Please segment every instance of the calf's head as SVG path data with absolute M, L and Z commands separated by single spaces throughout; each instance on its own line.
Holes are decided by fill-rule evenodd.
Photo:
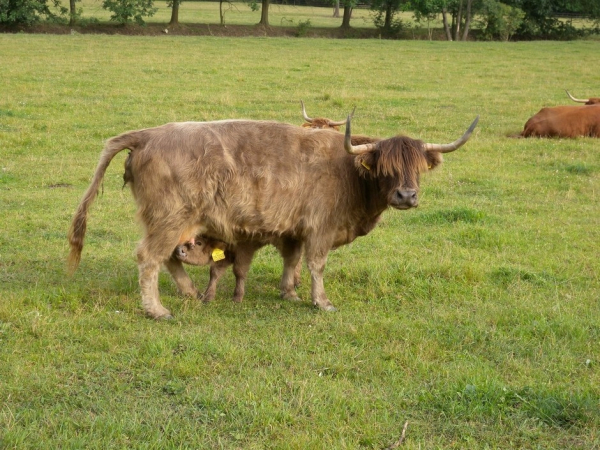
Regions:
M 346 122 L 346 128 L 344 145 L 347 152 L 356 156 L 354 162 L 356 168 L 363 178 L 376 180 L 381 193 L 387 196 L 387 205 L 397 209 L 408 209 L 418 206 L 419 177 L 421 173 L 431 170 L 443 162 L 442 154 L 452 152 L 466 143 L 477 124 L 479 117 L 476 118 L 462 137 L 449 144 L 431 144 L 403 136 L 399 136 L 371 143 L 360 145 L 352 145 L 350 115 Z

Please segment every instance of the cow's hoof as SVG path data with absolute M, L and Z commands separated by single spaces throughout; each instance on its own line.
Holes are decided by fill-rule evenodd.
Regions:
M 323 306 L 317 305 L 321 310 L 329 312 L 334 312 L 338 310 L 331 304 L 327 305 L 325 305 Z
M 292 293 L 281 293 L 281 298 L 285 300 L 293 302 L 297 302 L 301 301 L 301 298 L 294 292 Z
M 160 321 L 167 321 L 174 320 L 174 318 L 170 313 L 157 317 L 155 317 L 155 320 Z

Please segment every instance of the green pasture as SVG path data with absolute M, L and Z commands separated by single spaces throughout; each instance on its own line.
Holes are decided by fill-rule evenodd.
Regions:
M 515 139 L 526 120 L 543 106 L 569 104 L 564 89 L 579 97 L 600 96 L 600 42 L 461 43 L 409 41 L 62 35 L 0 34 L 0 449 L 387 449 L 600 449 L 600 141 L 596 139 Z M 466 146 L 446 156 L 444 165 L 421 179 L 421 205 L 412 211 L 388 211 L 374 232 L 330 253 L 324 285 L 338 312 L 326 314 L 310 306 L 310 274 L 304 269 L 300 303 L 284 302 L 277 294 L 282 261 L 273 248 L 260 250 L 251 269 L 244 303 L 232 304 L 233 274 L 226 274 L 213 304 L 179 297 L 167 273 L 160 274 L 161 299 L 176 319 L 158 323 L 142 315 L 134 251 L 140 233 L 129 188 L 122 189 L 124 152 L 109 166 L 102 193 L 93 205 L 81 265 L 72 278 L 66 275 L 67 231 L 73 214 L 90 180 L 105 139 L 125 131 L 179 121 L 237 118 L 269 119 L 301 124 L 301 98 L 310 115 L 342 119 L 356 106 L 353 131 L 387 138 L 400 132 L 432 142 L 452 142 L 480 115 L 480 124 Z M 206 285 L 208 269 L 195 267 L 188 270 L 199 287 Z

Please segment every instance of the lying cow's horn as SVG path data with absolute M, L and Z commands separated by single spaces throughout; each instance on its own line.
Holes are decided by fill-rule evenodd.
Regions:
M 302 111 L 305 121 L 309 123 L 313 123 L 314 119 L 308 116 L 305 109 L 305 106 L 302 100 L 301 101 Z M 346 122 L 345 120 L 339 121 L 334 121 L 327 119 L 327 123 L 329 127 L 340 126 L 345 124 Z M 356 106 L 350 116 L 352 117 L 356 108 Z
M 423 147 L 425 151 L 432 151 L 436 152 L 445 153 L 451 152 L 457 149 L 466 143 L 472 133 L 478 122 L 479 117 L 478 115 L 465 133 L 464 133 L 462 137 L 455 141 L 449 144 L 438 144 L 424 143 Z
M 336 126 L 340 126 L 346 124 L 346 120 L 338 121 L 332 121 L 330 119 L 328 123 L 330 127 Z M 350 118 L 352 118 L 355 112 L 356 108 L 356 105 L 350 115 Z
M 313 121 L 313 119 L 307 116 L 306 109 L 305 111 L 305 106 L 302 100 L 301 101 L 302 111 L 304 119 L 309 123 L 312 123 Z
M 588 99 L 579 99 L 575 98 L 570 94 L 568 90 L 565 90 L 565 91 L 569 97 L 569 98 L 575 102 L 584 103 L 586 103 L 590 100 Z
M 356 155 L 361 154 L 367 152 L 371 150 L 375 147 L 374 143 L 369 144 L 365 144 L 353 146 L 351 142 L 351 118 L 354 113 L 354 109 L 352 114 L 347 117 L 346 124 L 344 146 L 345 150 L 350 154 Z

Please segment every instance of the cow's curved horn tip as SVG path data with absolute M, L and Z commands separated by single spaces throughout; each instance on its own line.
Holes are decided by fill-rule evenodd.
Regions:
M 470 126 L 467 132 L 472 132 L 475 128 L 477 125 L 479 121 L 480 115 L 477 115 L 476 117 Z

